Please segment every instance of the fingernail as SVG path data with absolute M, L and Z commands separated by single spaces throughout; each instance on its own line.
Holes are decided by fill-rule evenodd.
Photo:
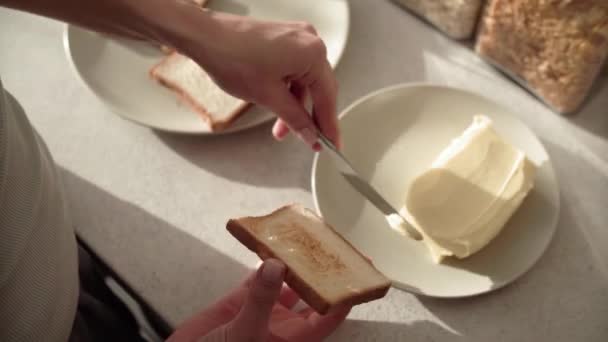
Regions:
M 298 132 L 298 134 L 302 140 L 303 140 L 308 144 L 312 146 L 313 145 L 318 141 L 318 137 L 316 133 L 316 132 L 309 128 L 305 128 Z
M 275 284 L 280 282 L 282 283 L 285 270 L 285 265 L 280 262 L 276 260 L 271 259 L 264 262 L 261 272 L 261 276 L 263 280 L 269 283 Z
M 280 141 L 284 139 L 286 137 L 287 133 L 285 132 L 281 132 L 281 131 L 275 124 L 272 129 L 272 133 L 276 140 Z

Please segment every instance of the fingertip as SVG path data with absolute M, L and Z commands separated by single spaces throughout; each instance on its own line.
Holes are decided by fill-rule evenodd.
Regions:
M 282 285 L 286 270 L 286 266 L 278 260 L 274 259 L 266 259 L 262 264 L 259 269 L 259 274 L 260 278 L 264 281 L 265 285 L 270 286 L 282 286 Z
M 289 133 L 290 130 L 284 121 L 280 119 L 278 119 L 273 126 L 272 131 L 273 136 L 279 141 L 283 140 Z
M 278 132 L 274 130 L 273 130 L 272 134 L 275 139 L 275 140 L 279 141 L 283 141 L 285 138 L 287 134 L 286 133 Z

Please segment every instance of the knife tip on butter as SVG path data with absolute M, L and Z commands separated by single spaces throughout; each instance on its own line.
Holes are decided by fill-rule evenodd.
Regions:
M 414 228 L 409 224 L 407 222 L 401 215 L 394 213 L 396 214 L 390 214 L 385 217 L 390 227 L 395 231 L 401 235 L 410 237 L 415 240 L 422 240 L 422 235 Z

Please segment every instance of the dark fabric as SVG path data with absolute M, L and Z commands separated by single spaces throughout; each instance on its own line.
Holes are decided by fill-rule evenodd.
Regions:
M 120 342 L 124 341 L 135 342 L 145 341 L 139 335 L 139 328 L 135 320 L 127 308 L 110 290 L 103 281 L 105 276 L 102 265 L 98 265 L 95 259 L 79 243 L 78 247 L 80 286 L 80 291 L 76 316 L 69 342 L 100 342 L 113 341 Z

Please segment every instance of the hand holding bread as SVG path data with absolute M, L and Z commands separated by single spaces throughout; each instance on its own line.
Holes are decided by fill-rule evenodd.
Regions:
M 204 311 L 179 327 L 168 341 L 231 342 L 249 341 L 256 342 L 278 341 L 301 342 L 321 342 L 334 331 L 345 319 L 353 306 L 384 297 L 391 286 L 390 280 L 377 270 L 368 258 L 363 255 L 337 232 L 311 211 L 299 205 L 287 205 L 266 216 L 231 219 L 227 224 L 227 229 L 234 237 L 264 260 L 260 268 L 241 285 Z M 309 306 L 298 309 L 297 304 L 301 301 Z
M 173 335 L 169 338 L 168 342 L 196 341 L 201 342 L 239 342 L 243 341 L 260 342 L 274 341 L 307 342 L 314 342 L 321 341 L 333 332 L 338 325 L 343 322 L 349 312 L 350 307 L 345 307 L 326 315 L 321 316 L 309 308 L 296 311 L 294 307 L 300 298 L 293 290 L 283 285 L 283 279 L 286 271 L 284 264 L 276 260 L 267 260 L 261 267 L 239 286 L 204 311 L 198 314 L 177 328 Z
M 268 215 L 257 217 L 246 217 L 230 220 L 227 225 L 228 231 L 238 240 L 262 259 L 277 259 L 283 262 L 287 268 L 285 279 L 286 283 L 297 292 L 303 301 L 320 314 L 326 314 L 342 307 L 348 307 L 379 299 L 385 296 L 391 285 L 390 281 L 374 267 L 370 260 L 362 254 L 336 231 L 313 212 L 300 205 L 287 205 Z

